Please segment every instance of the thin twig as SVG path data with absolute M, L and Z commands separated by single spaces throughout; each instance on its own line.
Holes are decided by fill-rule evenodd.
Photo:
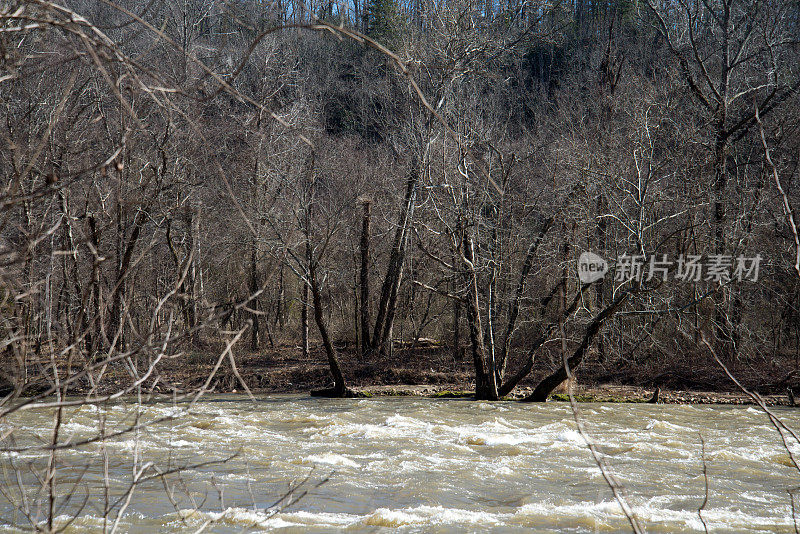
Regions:
M 701 444 L 702 473 L 704 478 L 704 498 L 697 511 L 699 518 L 703 525 L 705 533 L 708 534 L 708 526 L 702 515 L 702 512 L 705 508 L 708 502 L 709 489 L 706 458 L 705 455 L 705 442 L 701 433 L 699 437 Z

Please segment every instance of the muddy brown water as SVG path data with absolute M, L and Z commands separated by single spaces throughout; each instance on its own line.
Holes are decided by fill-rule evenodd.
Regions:
M 59 453 L 58 493 L 74 495 L 69 505 L 59 511 L 58 523 L 64 524 L 87 494 L 91 499 L 67 530 L 73 532 L 103 532 L 104 472 L 107 463 L 110 500 L 118 498 L 130 482 L 134 463 L 154 462 L 161 468 L 189 466 L 237 455 L 225 463 L 199 466 L 168 476 L 173 492 L 168 496 L 159 478 L 138 485 L 116 530 L 120 532 L 249 532 L 622 532 L 630 530 L 574 424 L 568 403 L 530 404 L 408 398 L 334 400 L 292 396 L 261 397 L 255 403 L 234 395 L 206 399 L 192 406 L 154 403 L 140 408 L 142 422 L 175 414 L 176 420 L 149 425 L 141 431 Z M 697 513 L 705 494 L 700 435 L 704 438 L 709 498 L 702 515 L 712 532 L 795 532 L 789 492 L 800 486 L 800 477 L 766 416 L 754 407 L 623 404 L 581 404 L 581 412 L 599 449 L 624 488 L 631 506 L 647 532 L 695 532 L 704 530 Z M 0 532 L 30 529 L 30 522 L 17 510 L 21 490 L 13 475 L 16 468 L 30 503 L 38 488 L 27 466 L 45 463 L 41 452 L 1 453 L 3 494 L 0 498 Z M 137 406 L 120 402 L 105 408 L 84 407 L 67 411 L 61 437 L 79 440 L 96 434 L 101 414 L 110 430 L 132 423 Z M 9 416 L 0 426 L 0 436 L 13 428 L 17 447 L 48 440 L 52 412 L 34 410 Z M 300 501 L 278 513 L 267 508 L 286 492 L 288 484 L 308 479 L 294 494 L 309 491 Z M 775 410 L 791 427 L 800 428 L 800 411 Z

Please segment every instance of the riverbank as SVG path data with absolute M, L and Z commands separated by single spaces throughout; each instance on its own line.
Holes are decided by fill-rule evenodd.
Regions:
M 693 361 L 685 360 L 667 367 L 643 366 L 639 368 L 604 365 L 596 361 L 587 361 L 577 372 L 578 380 L 572 391 L 579 402 L 638 403 L 651 401 L 655 388 L 659 389 L 658 402 L 665 404 L 715 404 L 738 405 L 754 404 L 753 399 L 739 391 L 713 362 Z M 347 347 L 339 347 L 339 359 L 349 387 L 361 396 L 416 396 L 436 398 L 469 397 L 474 388 L 471 363 L 467 357 L 456 359 L 450 350 L 432 345 L 422 345 L 408 349 L 395 350 L 392 355 L 382 355 L 363 360 Z M 218 369 L 209 386 L 214 393 L 243 393 L 242 380 L 253 393 L 264 394 L 308 392 L 332 386 L 326 359 L 320 348 L 314 348 L 307 357 L 295 346 L 282 346 L 258 352 L 243 352 L 236 355 L 236 373 L 226 359 Z M 208 348 L 204 351 L 190 352 L 159 367 L 159 380 L 153 390 L 162 393 L 190 391 L 202 386 L 215 366 L 219 353 Z M 745 366 L 733 371 L 747 387 L 758 391 L 768 405 L 790 405 L 783 385 L 764 387 L 765 383 L 780 383 L 781 373 L 776 371 L 775 376 L 752 375 Z M 507 398 L 520 399 L 528 395 L 536 384 L 554 368 L 555 363 L 541 359 L 532 372 Z M 567 401 L 563 387 L 551 396 L 552 401 Z
M 652 400 L 655 390 L 637 387 L 607 384 L 586 386 L 578 384 L 574 387 L 573 395 L 577 402 L 630 403 L 646 403 Z M 371 386 L 353 389 L 358 393 L 366 397 L 399 396 L 410 396 L 436 398 L 469 398 L 473 395 L 471 389 L 459 389 L 453 386 L 441 385 L 394 385 L 390 386 Z M 674 390 L 659 390 L 657 404 L 684 404 L 751 405 L 757 404 L 745 393 Z M 768 406 L 789 406 L 789 401 L 786 395 L 766 395 L 761 397 Z M 532 387 L 522 387 L 515 390 L 507 399 L 520 400 L 532 392 Z M 566 392 L 557 392 L 550 397 L 550 402 L 569 402 Z
M 278 346 L 259 351 L 240 351 L 235 354 L 235 369 L 227 356 L 220 361 L 221 348 L 207 343 L 202 349 L 187 350 L 161 361 L 143 385 L 145 390 L 159 394 L 188 393 L 204 387 L 211 375 L 207 390 L 214 393 L 243 393 L 248 389 L 255 394 L 305 393 L 330 387 L 332 382 L 325 356 L 320 347 L 314 347 L 306 357 L 297 346 L 288 345 Z M 572 392 L 579 402 L 640 403 L 650 401 L 659 388 L 658 402 L 665 404 L 722 404 L 735 405 L 754 404 L 753 400 L 738 389 L 714 362 L 686 357 L 678 361 L 612 364 L 589 359 L 576 371 L 577 381 Z M 468 398 L 474 390 L 472 363 L 465 353 L 456 358 L 451 349 L 432 344 L 395 349 L 392 355 L 378 355 L 364 359 L 348 346 L 338 346 L 338 356 L 349 388 L 362 397 L 411 396 L 438 398 Z M 733 362 L 730 369 L 746 387 L 759 393 L 768 405 L 789 405 L 788 387 L 800 391 L 800 384 L 794 383 L 794 374 L 785 370 L 795 368 L 789 363 L 775 367 L 771 374 L 753 372 L 753 366 Z M 106 394 L 118 391 L 146 372 L 146 362 L 132 361 L 138 372 L 133 374 L 129 365 L 117 364 L 107 367 L 101 376 L 82 379 L 69 393 L 83 396 L 92 389 L 90 383 L 95 384 L 94 393 Z M 540 357 L 536 362 L 530 376 L 521 382 L 507 398 L 520 399 L 528 395 L 540 380 L 554 370 L 558 364 L 555 358 Z M 31 381 L 26 389 L 28 395 L 47 390 L 49 383 Z M 568 401 L 563 387 L 550 396 L 552 401 Z

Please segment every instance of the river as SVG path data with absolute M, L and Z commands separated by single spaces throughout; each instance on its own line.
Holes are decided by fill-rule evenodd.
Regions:
M 62 525 L 88 494 L 89 502 L 68 532 L 102 532 L 103 472 L 108 471 L 110 501 L 121 495 L 132 476 L 132 465 L 152 461 L 162 469 L 190 466 L 185 470 L 168 476 L 170 494 L 159 477 L 138 484 L 118 526 L 122 532 L 240 532 L 244 530 L 291 532 L 542 532 L 611 532 L 631 530 L 576 428 L 568 403 L 531 404 L 407 398 L 332 400 L 293 396 L 260 397 L 255 403 L 237 395 L 205 399 L 194 406 L 151 403 L 140 408 L 140 422 L 176 415 L 176 419 L 146 426 L 142 430 L 58 453 L 57 493 L 73 497 L 57 518 Z M 800 479 L 768 418 L 754 407 L 623 404 L 581 404 L 581 412 L 590 434 L 626 492 L 627 500 L 648 532 L 693 532 L 704 530 L 697 512 L 705 496 L 704 458 L 707 472 L 708 500 L 702 514 L 711 532 L 794 532 L 789 491 L 800 485 Z M 30 526 L 15 508 L 24 492 L 30 506 L 38 487 L 28 466 L 42 468 L 46 460 L 39 451 L 1 452 L 4 498 L 0 495 L 0 532 L 16 532 L 15 526 Z M 103 416 L 110 431 L 135 423 L 136 404 L 119 403 L 107 408 L 84 407 L 65 411 L 61 440 L 93 437 Z M 16 412 L 0 425 L 0 436 L 14 427 L 15 447 L 48 441 L 52 411 Z M 266 509 L 283 495 L 292 481 L 300 485 L 293 495 L 307 494 L 279 513 Z M 775 409 L 792 428 L 800 428 L 800 412 Z M 197 465 L 233 456 L 228 462 Z

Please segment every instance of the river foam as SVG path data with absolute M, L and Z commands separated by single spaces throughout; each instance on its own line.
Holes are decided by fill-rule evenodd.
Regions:
M 69 466 L 64 482 L 81 475 L 92 490 L 102 493 L 103 454 L 107 454 L 112 493 L 124 491 L 135 461 L 178 471 L 167 480 L 174 503 L 167 499 L 161 481 L 138 487 L 121 525 L 124 532 L 240 532 L 244 530 L 291 532 L 532 532 L 625 532 L 628 524 L 592 458 L 566 404 L 473 403 L 460 400 L 401 399 L 336 400 L 286 396 L 263 399 L 258 403 L 201 401 L 192 407 L 147 405 L 138 414 L 145 421 L 178 414 L 178 419 L 145 427 L 137 435 L 127 434 L 60 453 L 59 459 Z M 798 472 L 762 412 L 747 408 L 695 407 L 638 405 L 584 405 L 584 420 L 597 452 L 624 487 L 629 504 L 649 532 L 690 532 L 704 529 L 697 512 L 705 496 L 704 462 L 708 478 L 709 499 L 701 515 L 711 530 L 722 532 L 793 532 L 793 520 L 787 491 L 798 485 Z M 42 443 L 47 437 L 48 414 L 24 413 L 14 422 L 19 442 Z M 63 431 L 76 441 L 97 434 L 99 409 L 80 409 L 71 413 Z M 105 414 L 110 429 L 124 427 L 134 420 L 131 410 L 113 406 Z M 96 532 L 102 519 L 88 508 L 70 528 L 75 532 Z M 47 462 L 45 453 L 0 454 L 7 468 L 11 462 Z M 797 427 L 800 419 L 795 412 L 784 412 L 789 423 Z M 10 517 L 11 507 L 0 503 L 0 517 Z M 700 434 L 706 445 L 701 455 Z

